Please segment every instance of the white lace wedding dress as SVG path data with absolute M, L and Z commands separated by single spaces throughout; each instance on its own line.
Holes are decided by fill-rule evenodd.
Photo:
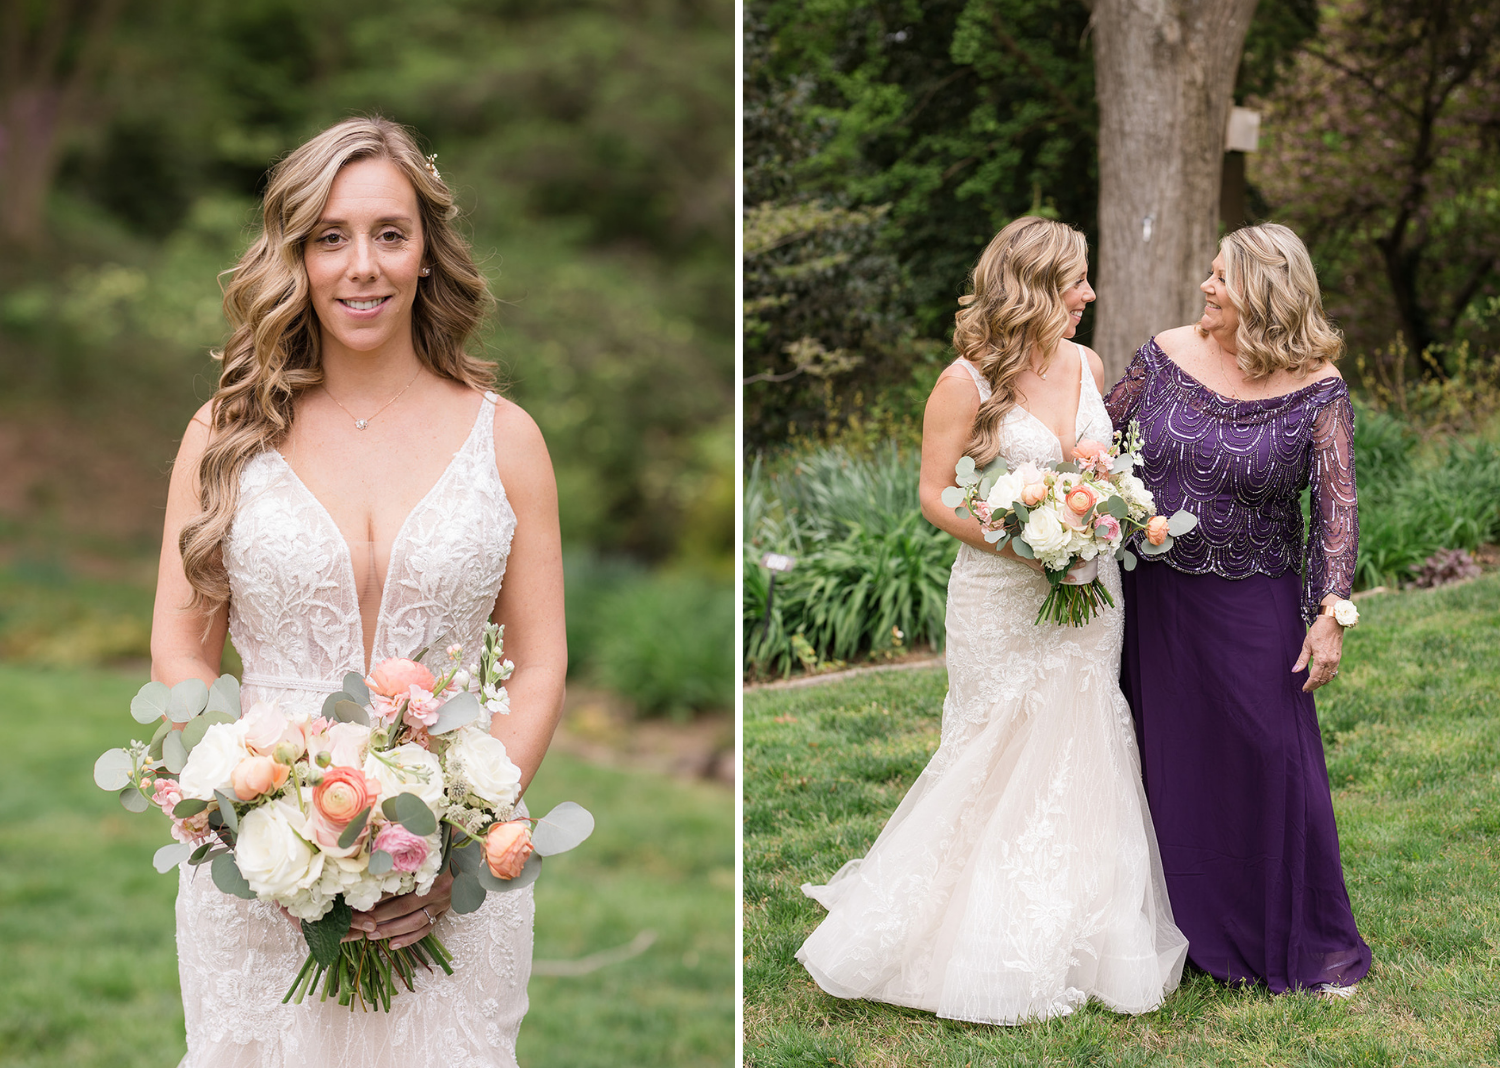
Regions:
M 503 1068 L 515 1065 L 515 1041 L 527 1004 L 534 908 L 532 890 L 491 894 L 475 914 L 441 916 L 435 932 L 456 957 L 454 975 L 419 973 L 415 994 L 402 989 L 388 1013 L 354 1011 L 312 997 L 299 1006 L 280 1002 L 307 953 L 304 941 L 273 906 L 225 895 L 214 886 L 208 869 L 182 866 L 176 910 L 179 965 L 189 1050 L 178 1068 Z M 338 527 L 278 453 L 269 450 L 251 459 L 241 474 L 239 507 L 223 554 L 231 585 L 230 631 L 244 662 L 242 704 L 274 699 L 285 708 L 318 709 L 348 671 L 366 672 L 361 619 L 350 555 Z M 497 598 L 516 521 L 494 463 L 494 394 L 487 394 L 469 436 L 439 480 L 407 517 L 392 546 L 373 647 L 373 662 L 459 641 L 474 650 Z
M 1187 943 L 1173 923 L 1143 788 L 1131 715 L 1117 683 L 1124 634 L 1119 565 L 1107 557 L 1098 573 L 1116 603 L 1082 628 L 1032 624 L 1048 588 L 1046 580 L 1021 563 L 963 545 L 951 570 L 946 617 L 949 690 L 944 704 L 940 746 L 864 858 L 846 863 L 826 885 L 801 888 L 830 911 L 796 955 L 827 993 L 920 1008 L 956 1020 L 1008 1024 L 1068 1014 L 1092 998 L 1120 1013 L 1154 1010 L 1179 981 Z M 1001 449 L 1009 465 L 1060 463 L 1062 445 L 1040 421 L 1018 406 L 1005 417 Z M 1085 361 L 1076 428 L 1078 438 L 1110 442 L 1112 426 Z M 971 363 L 960 358 L 984 398 L 990 391 Z

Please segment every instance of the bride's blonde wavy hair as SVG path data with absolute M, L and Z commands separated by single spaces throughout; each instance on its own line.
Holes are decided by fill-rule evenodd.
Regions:
M 463 347 L 494 301 L 455 223 L 458 211 L 452 194 L 404 126 L 380 117 L 357 117 L 333 125 L 292 152 L 273 168 L 264 198 L 262 231 L 229 275 L 222 304 L 232 335 L 223 349 L 212 353 L 223 365 L 213 402 L 210 440 L 198 468 L 201 512 L 183 526 L 179 540 L 184 572 L 193 589 L 192 608 L 211 613 L 229 601 L 230 590 L 220 551 L 236 511 L 240 472 L 251 458 L 281 442 L 292 426 L 296 398 L 322 383 L 320 324 L 312 304 L 303 251 L 327 203 L 334 180 L 344 166 L 363 159 L 386 159 L 398 167 L 416 192 L 424 243 L 423 263 L 432 273 L 419 281 L 412 311 L 412 340 L 421 365 L 440 376 L 484 391 L 494 383 L 494 365 L 470 356 Z
M 1261 379 L 1285 369 L 1300 379 L 1324 364 L 1336 361 L 1344 352 L 1343 334 L 1325 318 L 1316 273 L 1306 248 L 1296 234 L 1286 226 L 1270 223 L 1233 230 L 1221 240 L 1220 251 L 1225 263 L 1225 287 L 1239 318 L 1236 333 L 1237 364 L 1248 378 Z M 1208 336 L 1201 324 L 1196 328 L 1201 336 Z
M 971 274 L 971 293 L 960 298 L 953 341 L 957 354 L 974 362 L 990 386 L 992 395 L 979 406 L 966 452 L 982 466 L 990 462 L 1000 451 L 1000 425 L 1017 400 L 1016 378 L 1028 366 L 1034 349 L 1049 355 L 1065 333 L 1070 321 L 1062 293 L 1087 271 L 1087 243 L 1083 233 L 1070 226 L 1044 218 L 1023 216 L 1006 225 L 987 246 Z

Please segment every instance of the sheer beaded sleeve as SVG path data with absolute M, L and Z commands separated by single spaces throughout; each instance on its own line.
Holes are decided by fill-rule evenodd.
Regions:
M 1112 388 L 1110 392 L 1104 399 L 1106 409 L 1115 428 L 1123 429 L 1135 415 L 1139 407 L 1141 398 L 1150 375 L 1151 362 L 1149 351 L 1153 344 L 1149 341 L 1138 350 L 1122 377 Z
M 1352 590 L 1358 548 L 1358 521 L 1355 470 L 1352 444 L 1354 415 L 1346 390 L 1340 390 L 1313 418 L 1310 479 L 1311 489 L 1311 520 L 1304 564 L 1304 618 L 1310 626 L 1318 611 L 1321 598 L 1331 593 L 1346 599 Z

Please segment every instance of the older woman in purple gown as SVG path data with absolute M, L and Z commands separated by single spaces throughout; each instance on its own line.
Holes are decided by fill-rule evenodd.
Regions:
M 1344 629 L 1358 620 L 1349 596 L 1355 567 L 1358 529 L 1352 444 L 1353 414 L 1346 385 L 1332 363 L 1342 353 L 1342 337 L 1326 322 L 1310 257 L 1292 230 L 1269 223 L 1226 235 L 1203 290 L 1207 303 L 1200 323 L 1165 332 L 1144 344 L 1105 402 L 1117 428 L 1139 419 L 1144 439 L 1142 477 L 1164 515 L 1183 507 L 1200 518 L 1196 529 L 1125 575 L 1126 624 L 1121 683 L 1135 716 L 1145 782 L 1176 922 L 1188 938 L 1190 960 L 1222 982 L 1263 982 L 1274 992 L 1305 988 L 1343 995 L 1369 970 L 1372 954 L 1356 929 L 1342 871 L 1331 796 L 1312 692 L 1337 676 Z M 1311 484 L 1311 530 L 1304 546 L 1300 493 Z

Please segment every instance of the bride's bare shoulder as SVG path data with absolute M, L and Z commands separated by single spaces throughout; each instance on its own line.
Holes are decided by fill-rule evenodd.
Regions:
M 509 472 L 523 476 L 544 471 L 550 477 L 551 463 L 546 443 L 536 421 L 520 406 L 507 398 L 497 395 L 495 401 L 494 424 L 494 441 L 497 465 L 503 477 Z
M 188 460 L 197 461 L 206 450 L 212 436 L 212 425 L 214 401 L 210 400 L 202 405 L 194 414 L 187 425 L 180 443 L 177 461 L 180 464 Z

